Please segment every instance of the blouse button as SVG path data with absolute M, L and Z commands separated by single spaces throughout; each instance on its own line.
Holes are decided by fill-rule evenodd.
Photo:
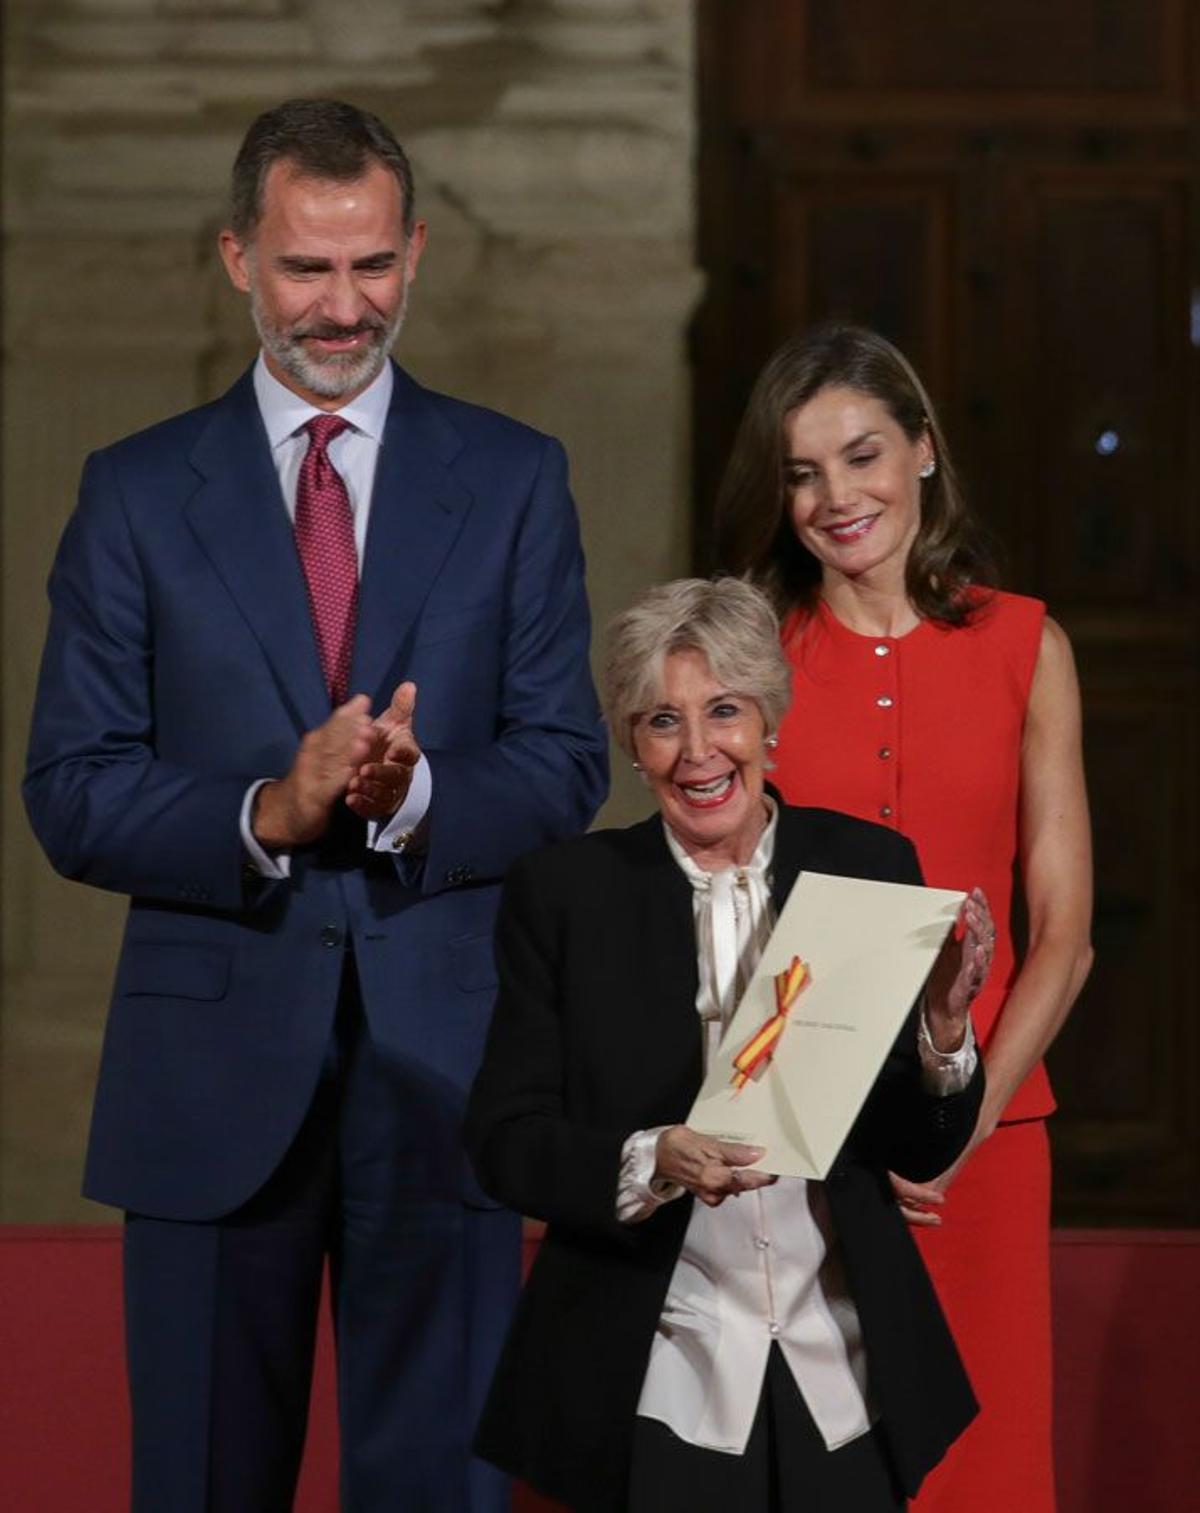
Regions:
M 781 1332 L 781 1327 L 777 1322 L 771 1321 L 768 1327 L 768 1333 L 773 1337 L 777 1337 Z
M 885 819 L 891 817 L 893 811 L 890 805 L 885 804 L 879 809 L 880 817 Z
M 878 749 L 878 757 L 882 760 L 887 760 L 892 756 L 891 747 L 884 746 Z
M 755 1237 L 754 1242 L 755 1248 L 761 1251 L 769 1248 L 771 1242 L 764 1236 L 760 1235 Z
M 881 695 L 876 699 L 877 706 L 881 708 L 889 708 L 893 706 L 893 700 L 891 696 L 887 695 Z
M 890 654 L 891 649 L 887 644 L 879 643 L 874 648 L 874 652 L 877 657 L 884 657 Z

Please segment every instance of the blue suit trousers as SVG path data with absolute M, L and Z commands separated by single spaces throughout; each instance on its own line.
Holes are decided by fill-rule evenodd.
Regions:
M 128 1214 L 125 1238 L 126 1315 L 134 1425 L 134 1513 L 287 1513 L 292 1507 L 305 1436 L 322 1274 L 328 1260 L 337 1345 L 342 1507 L 348 1513 L 500 1513 L 508 1507 L 508 1479 L 468 1455 L 470 1441 L 519 1275 L 519 1221 L 511 1213 L 467 1206 L 456 1182 L 440 1186 L 422 1155 L 436 1132 L 454 1146 L 453 1132 L 431 1131 L 429 1121 L 445 1116 L 421 1097 L 421 1085 L 371 1040 L 348 951 L 336 1028 L 311 1108 L 288 1152 L 264 1187 L 232 1214 L 211 1222 L 184 1222 Z

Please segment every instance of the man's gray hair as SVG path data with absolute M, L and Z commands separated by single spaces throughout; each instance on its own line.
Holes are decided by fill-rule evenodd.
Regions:
M 601 695 L 610 728 L 621 748 L 633 755 L 633 728 L 638 717 L 654 707 L 661 698 L 665 658 L 672 653 L 689 650 L 703 654 L 714 677 L 729 691 L 756 701 L 769 732 L 776 730 L 790 702 L 791 672 L 780 645 L 778 620 L 766 596 L 744 580 L 725 576 L 715 579 L 680 579 L 649 589 L 609 624 L 605 637 L 601 674 Z
M 326 99 L 291 99 L 259 115 L 249 128 L 233 165 L 231 185 L 230 227 L 243 246 L 252 238 L 262 214 L 263 184 L 272 165 L 285 159 L 307 177 L 343 183 L 354 183 L 366 174 L 374 160 L 393 172 L 401 188 L 404 234 L 411 235 L 414 225 L 414 184 L 410 160 L 389 128 L 379 117 L 346 102 Z

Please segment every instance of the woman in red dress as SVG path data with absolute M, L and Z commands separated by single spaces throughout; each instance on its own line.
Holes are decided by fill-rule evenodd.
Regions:
M 787 802 L 841 810 L 897 828 L 915 841 L 929 886 L 983 888 L 996 915 L 997 937 L 993 973 L 972 1011 L 987 1070 L 987 1092 L 973 1140 L 958 1162 L 931 1184 L 893 1180 L 897 1198 L 912 1223 L 981 1404 L 981 1414 L 930 1476 L 914 1506 L 922 1513 L 1053 1513 L 1049 1293 L 1049 1154 L 1044 1122 L 1055 1106 L 1042 1061 L 1090 969 L 1091 855 L 1081 749 L 1079 692 L 1069 641 L 1039 601 L 996 590 L 930 400 L 906 358 L 880 336 L 863 328 L 830 324 L 784 344 L 755 384 L 717 504 L 721 566 L 753 577 L 775 600 L 795 681 L 791 709 L 780 730 L 776 778 Z M 1010 920 L 1014 866 L 1019 872 L 1030 925 L 1024 961 L 1015 960 Z

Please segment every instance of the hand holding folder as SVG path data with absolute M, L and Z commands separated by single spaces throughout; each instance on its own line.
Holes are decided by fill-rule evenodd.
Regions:
M 854 1121 L 906 1016 L 930 972 L 967 896 L 962 892 L 809 873 L 802 873 L 786 903 L 757 968 L 715 1055 L 688 1121 L 689 1128 L 725 1141 L 765 1148 L 755 1169 L 780 1175 L 824 1179 Z M 969 993 L 975 961 L 955 980 Z

